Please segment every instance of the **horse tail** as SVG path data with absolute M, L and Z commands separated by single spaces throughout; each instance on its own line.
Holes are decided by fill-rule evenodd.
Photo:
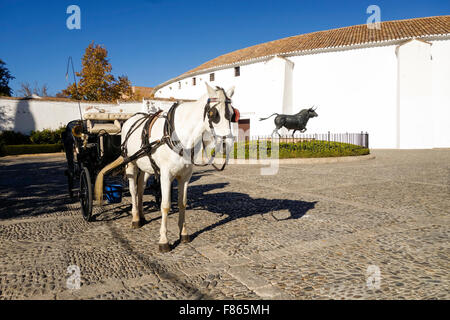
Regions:
M 275 113 L 270 116 L 266 118 L 260 118 L 259 121 L 262 121 L 268 119 L 273 116 L 276 115 L 280 115 L 277 113 Z

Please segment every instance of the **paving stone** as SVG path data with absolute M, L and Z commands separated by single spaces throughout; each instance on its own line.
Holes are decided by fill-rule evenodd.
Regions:
M 269 283 L 263 278 L 258 276 L 246 267 L 241 266 L 237 266 L 235 267 L 231 267 L 228 271 L 229 275 L 230 274 L 251 289 L 254 289 L 265 286 Z
M 161 214 L 150 192 L 144 195 L 145 218 L 149 222 L 140 229 L 131 229 L 130 196 L 124 193 L 123 203 L 94 207 L 95 221 L 88 223 L 81 216 L 79 203 L 66 195 L 65 159 L 58 157 L 0 157 L 0 299 L 450 299 L 449 288 L 450 188 L 450 150 L 375 150 L 376 160 L 347 163 L 296 165 L 282 165 L 275 176 L 261 176 L 259 165 L 232 165 L 222 172 L 197 167 L 188 190 L 187 228 L 193 241 L 188 244 L 178 244 L 178 212 L 174 201 L 168 220 L 168 237 L 172 247 L 171 253 L 158 253 L 158 245 Z M 78 266 L 80 271 L 80 289 L 67 289 L 68 266 Z M 368 287 L 368 266 L 378 267 L 380 272 L 379 288 Z M 177 190 L 175 185 L 172 196 L 176 200 Z

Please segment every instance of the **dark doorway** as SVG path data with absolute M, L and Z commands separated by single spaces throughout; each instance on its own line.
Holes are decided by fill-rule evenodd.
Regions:
M 242 119 L 238 121 L 239 136 L 238 137 L 239 141 L 244 141 L 250 139 L 250 119 Z

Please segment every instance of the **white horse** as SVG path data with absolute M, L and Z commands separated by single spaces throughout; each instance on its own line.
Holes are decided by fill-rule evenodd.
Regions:
M 231 107 L 231 98 L 234 92 L 234 87 L 226 92 L 218 87 L 214 89 L 206 83 L 207 93 L 195 102 L 185 102 L 178 105 L 173 114 L 173 123 L 172 128 L 179 140 L 184 152 L 182 156 L 171 147 L 169 142 L 164 143 L 150 153 L 153 161 L 153 167 L 149 157 L 145 156 L 129 163 L 126 168 L 126 174 L 129 180 L 129 188 L 132 200 L 132 228 L 140 228 L 145 222 L 142 205 L 144 189 L 149 176 L 154 173 L 155 163 L 160 172 L 161 198 L 161 211 L 162 217 L 160 231 L 159 248 L 160 252 L 169 252 L 170 248 L 167 237 L 167 219 L 171 203 L 171 183 L 176 178 L 178 182 L 178 198 L 179 218 L 178 223 L 181 243 L 186 243 L 190 241 L 185 222 L 185 212 L 187 200 L 187 187 L 193 171 L 193 165 L 191 157 L 191 149 L 202 144 L 204 134 L 212 135 L 217 146 L 219 140 L 230 151 L 233 141 L 231 130 L 231 120 L 236 110 Z M 122 129 L 122 141 L 127 151 L 127 156 L 131 156 L 141 149 L 142 143 L 142 132 L 145 124 L 133 125 L 138 121 L 143 118 L 144 114 L 137 114 L 125 122 Z M 155 122 L 149 134 L 149 143 L 167 138 L 167 133 L 164 129 L 166 118 L 160 117 Z M 138 174 L 142 171 L 146 174 Z M 174 135 L 172 131 L 172 139 Z

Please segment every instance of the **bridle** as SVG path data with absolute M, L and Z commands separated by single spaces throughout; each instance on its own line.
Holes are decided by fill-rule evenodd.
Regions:
M 228 157 L 229 155 L 226 149 L 226 139 L 232 139 L 234 142 L 234 138 L 231 132 L 231 122 L 238 122 L 239 118 L 239 111 L 231 106 L 231 99 L 227 98 L 225 91 L 221 88 L 217 87 L 217 89 L 222 90 L 225 97 L 225 119 L 229 121 L 230 133 L 227 135 L 219 137 L 216 133 L 213 123 L 220 123 L 220 116 L 216 106 L 220 104 L 220 100 L 217 98 L 210 98 L 208 99 L 204 109 L 204 120 L 207 115 L 210 131 L 214 139 L 214 144 L 216 148 L 219 144 L 218 142 L 221 138 L 222 142 L 222 147 L 226 154 L 226 158 L 224 163 L 220 168 L 216 166 L 213 162 L 215 157 L 215 149 L 214 153 L 206 164 L 202 165 L 195 164 L 193 157 L 192 159 L 192 163 L 197 166 L 202 166 L 211 165 L 218 171 L 223 171 L 228 162 L 229 158 Z M 206 152 L 206 147 L 202 136 L 202 142 L 203 148 Z M 230 114 L 230 110 L 234 110 L 232 114 Z M 215 103 L 212 107 L 211 103 Z

